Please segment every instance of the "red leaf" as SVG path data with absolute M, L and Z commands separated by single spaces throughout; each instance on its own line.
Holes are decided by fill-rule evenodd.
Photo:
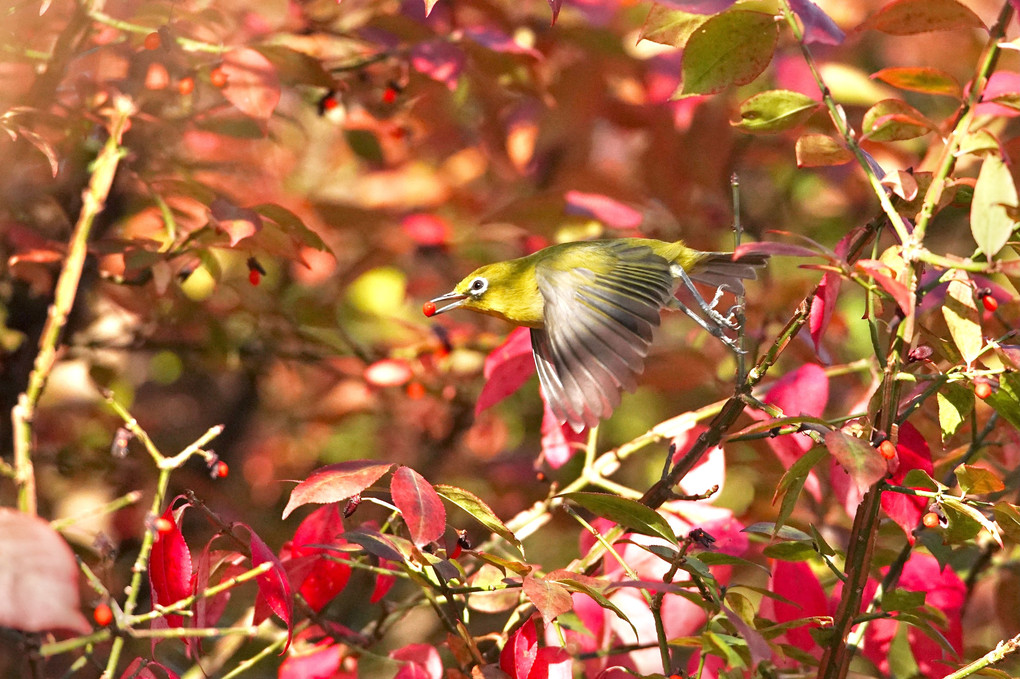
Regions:
M 642 213 L 627 205 L 601 194 L 587 193 L 572 190 L 566 193 L 566 214 L 586 216 L 596 219 L 607 226 L 620 229 L 636 229 L 644 219 Z
M 524 579 L 522 585 L 523 592 L 531 603 L 535 605 L 544 620 L 549 621 L 553 620 L 558 616 L 571 610 L 572 602 L 569 590 L 562 584 L 528 574 Z
M 893 35 L 906 35 L 934 31 L 974 28 L 986 28 L 978 16 L 967 7 L 954 0 L 896 0 L 884 6 L 859 26 L 858 30 L 873 29 Z
M 561 467 L 583 446 L 587 438 L 587 429 L 575 433 L 569 425 L 560 423 L 543 398 L 544 410 L 541 428 L 542 436 L 541 440 L 542 456 L 547 463 L 554 469 Z
M 830 321 L 838 296 L 842 281 L 842 277 L 835 272 L 827 271 L 818 286 L 812 301 L 809 318 L 809 330 L 817 353 L 821 352 L 821 342 Z
M 829 431 L 825 436 L 825 444 L 832 456 L 849 475 L 851 480 L 856 486 L 858 492 L 861 496 L 872 486 L 887 474 L 887 464 L 876 449 L 864 440 L 847 434 L 840 430 Z
M 278 75 L 276 68 L 269 60 L 256 50 L 248 48 L 239 48 L 226 53 L 221 67 L 227 78 L 226 84 L 221 90 L 224 97 L 245 114 L 263 121 L 269 120 L 281 97 Z
M 44 520 L 24 514 L 8 508 L 0 508 L 0 626 L 32 632 L 62 629 L 84 634 L 92 628 L 80 610 L 78 583 L 78 568 L 72 551 L 65 541 Z
M 259 625 L 265 616 L 260 613 L 259 601 L 264 602 L 284 623 L 288 629 L 288 639 L 281 655 L 289 648 L 293 631 L 291 624 L 293 615 L 293 605 L 289 583 L 283 566 L 277 557 L 257 534 L 249 526 L 243 526 L 249 532 L 249 544 L 253 567 L 257 567 L 266 562 L 271 564 L 270 569 L 257 577 L 258 595 L 254 624 Z
M 376 574 L 376 582 L 370 597 L 370 603 L 376 603 L 383 599 L 388 592 L 396 582 L 396 576 L 388 574 Z M 396 570 L 396 566 L 391 562 L 383 559 L 380 563 L 380 567 L 389 570 Z
M 769 585 L 771 591 L 794 603 L 770 599 L 776 622 L 783 623 L 807 617 L 829 615 L 828 606 L 825 593 L 810 567 L 806 563 L 777 561 L 772 564 L 772 575 Z M 809 651 L 815 647 L 816 643 L 806 627 L 793 627 L 786 630 L 785 636 L 790 643 L 805 651 Z
M 299 592 L 313 610 L 319 612 L 344 589 L 350 577 L 351 567 L 343 561 L 347 558 L 346 554 L 323 546 L 343 546 L 348 542 L 339 536 L 344 530 L 341 513 L 334 503 L 315 510 L 304 519 L 296 531 L 290 547 L 291 558 L 315 557 L 311 565 L 302 567 Z
M 310 653 L 298 655 L 292 655 L 285 660 L 279 668 L 278 679 L 334 679 L 341 665 L 344 647 L 339 644 L 329 644 L 318 647 Z M 345 674 L 341 676 L 353 676 Z
M 425 679 L 442 679 L 444 673 L 442 661 L 435 646 L 427 644 L 411 644 L 390 652 L 389 657 L 404 663 L 393 679 L 408 679 L 421 677 Z M 417 668 L 412 671 L 408 668 Z
M 294 489 L 282 515 L 285 519 L 294 509 L 309 503 L 334 503 L 356 495 L 370 486 L 394 466 L 393 464 L 379 463 L 366 460 L 353 460 L 322 467 L 316 470 L 305 480 L 299 483 Z
M 155 540 L 152 547 L 149 565 L 149 578 L 154 603 L 165 606 L 187 597 L 192 593 L 192 560 L 190 551 L 182 534 L 174 518 L 172 508 L 168 507 L 160 519 L 168 522 L 170 529 L 157 531 Z M 170 628 L 177 628 L 183 626 L 183 616 L 175 614 L 169 614 L 163 619 Z M 154 626 L 159 626 L 160 618 L 153 620 Z
M 910 313 L 912 307 L 910 294 L 906 287 L 892 276 L 892 270 L 888 265 L 878 260 L 858 260 L 854 266 L 872 277 L 884 290 L 890 294 L 904 313 Z
M 412 541 L 416 546 L 420 547 L 439 538 L 445 530 L 446 518 L 445 509 L 439 496 L 430 484 L 414 470 L 408 467 L 401 466 L 396 470 L 391 481 L 391 491 L 395 505 L 399 508 L 410 533 Z
M 528 679 L 536 660 L 538 647 L 537 642 L 537 633 L 533 619 L 528 621 L 509 638 L 500 655 L 499 667 L 513 679 Z
M 913 469 L 921 469 L 931 476 L 933 472 L 933 465 L 928 444 L 915 427 L 908 422 L 900 426 L 896 449 L 899 465 L 890 478 L 890 484 L 901 485 L 906 473 Z M 886 513 L 904 530 L 910 543 L 914 542 L 913 532 L 927 508 L 928 500 L 924 498 L 905 495 L 901 493 L 884 492 L 881 499 L 881 504 Z
M 498 403 L 521 387 L 535 371 L 529 328 L 521 327 L 511 332 L 503 343 L 492 351 L 486 359 L 484 366 L 484 374 L 486 381 L 476 404 L 475 415 Z

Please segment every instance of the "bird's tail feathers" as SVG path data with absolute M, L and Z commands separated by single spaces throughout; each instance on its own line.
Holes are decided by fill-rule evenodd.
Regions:
M 688 274 L 693 281 L 715 288 L 724 288 L 736 294 L 743 294 L 744 290 L 743 280 L 756 280 L 758 269 L 766 265 L 769 256 L 762 254 L 749 254 L 735 260 L 731 252 L 711 252 L 706 254 Z

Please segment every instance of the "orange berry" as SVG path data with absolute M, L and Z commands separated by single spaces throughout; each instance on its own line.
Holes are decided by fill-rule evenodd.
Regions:
M 211 70 L 209 76 L 210 82 L 214 87 L 219 88 L 225 87 L 228 81 L 228 77 L 226 72 L 220 65 Z
M 190 76 L 186 76 L 178 82 L 178 87 L 179 93 L 183 96 L 190 95 L 194 91 L 195 83 L 194 78 Z
M 992 393 L 992 386 L 987 382 L 979 382 L 974 385 L 974 392 L 977 397 L 983 400 L 989 397 Z
M 427 317 L 433 316 L 436 312 L 436 307 L 435 303 L 431 301 L 428 301 L 423 304 L 423 314 Z
M 145 49 L 151 51 L 159 49 L 162 43 L 160 33 L 153 31 L 145 36 L 143 43 Z
M 215 467 L 215 473 L 216 477 L 220 478 L 224 478 L 228 476 L 229 472 L 229 466 L 224 461 L 219 461 Z
M 934 512 L 927 512 L 922 518 L 922 523 L 925 527 L 930 528 L 936 527 L 940 524 L 940 520 L 938 515 Z
M 996 311 L 999 305 L 999 301 L 995 297 L 991 295 L 987 295 L 982 298 L 982 303 L 984 307 L 987 311 L 992 312 Z
M 425 387 L 419 382 L 413 381 L 407 384 L 406 390 L 407 396 L 412 400 L 419 400 L 425 396 L 426 392 Z
M 890 440 L 887 439 L 882 441 L 878 448 L 880 455 L 885 459 L 890 460 L 896 457 L 897 452 L 896 447 Z
M 96 623 L 101 626 L 107 626 L 113 621 L 113 614 L 109 605 L 105 603 L 101 603 L 93 610 L 93 617 Z

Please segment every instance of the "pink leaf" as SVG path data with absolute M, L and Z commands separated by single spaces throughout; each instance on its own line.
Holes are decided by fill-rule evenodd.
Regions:
M 821 351 L 821 343 L 832 316 L 841 286 L 842 277 L 834 272 L 828 271 L 823 276 L 817 288 L 812 301 L 809 318 L 809 330 L 817 353 Z
M 790 0 L 791 8 L 800 18 L 804 26 L 804 42 L 832 45 L 842 44 L 845 34 L 825 12 L 810 0 Z
M 168 507 L 160 519 L 161 527 L 170 527 L 164 530 L 158 530 L 152 547 L 149 565 L 149 577 L 154 603 L 165 606 L 187 597 L 192 593 L 192 557 L 185 540 L 174 518 L 172 508 Z M 164 618 L 169 627 L 176 628 L 183 626 L 182 615 L 170 614 Z
M 451 228 L 448 222 L 444 219 L 435 215 L 424 213 L 416 213 L 404 217 L 400 224 L 403 230 L 418 246 L 429 247 L 435 247 L 442 246 L 448 243 L 451 236 Z
M 769 590 L 791 601 L 770 600 L 776 622 L 784 623 L 803 618 L 829 615 L 828 606 L 824 590 L 811 569 L 806 563 L 796 563 L 781 561 L 775 561 L 772 567 L 772 575 L 769 585 Z M 816 643 L 808 631 L 807 627 L 793 627 L 786 630 L 785 636 L 790 643 L 805 651 L 815 648 Z
M 806 247 L 792 244 L 769 241 L 744 243 L 737 247 L 734 253 L 734 259 L 738 259 L 749 254 L 759 254 L 783 256 L 804 257 L 814 257 L 825 256 L 824 253 L 818 252 Z
M 566 192 L 566 214 L 586 216 L 596 219 L 607 226 L 620 229 L 636 229 L 644 219 L 642 213 L 627 205 L 601 194 L 587 193 L 574 190 Z
M 333 679 L 340 668 L 344 646 L 336 643 L 317 647 L 313 652 L 299 655 L 292 655 L 285 660 L 279 668 L 278 679 Z
M 443 84 L 452 91 L 456 89 L 460 76 L 466 62 L 466 56 L 460 48 L 447 40 L 433 40 L 418 43 L 412 48 L 410 60 L 411 66 L 419 72 Z
M 559 422 L 543 398 L 544 410 L 541 428 L 542 436 L 541 440 L 542 456 L 547 463 L 554 469 L 561 467 L 582 447 L 587 438 L 587 429 L 575 433 L 570 426 Z
M 522 45 L 506 34 L 487 28 L 477 26 L 465 29 L 463 33 L 465 38 L 479 45 L 496 52 L 510 54 L 516 54 L 528 56 L 538 59 L 542 59 L 542 54 L 533 48 Z
M 249 532 L 249 544 L 253 567 L 257 567 L 264 563 L 271 563 L 271 568 L 255 578 L 258 588 L 258 600 L 262 602 L 285 623 L 288 629 L 288 639 L 281 655 L 289 648 L 293 632 L 291 624 L 293 616 L 293 605 L 289 583 L 284 568 L 277 557 L 257 534 L 249 526 L 243 526 Z M 260 607 L 257 600 L 254 624 L 260 624 L 265 616 L 260 614 Z
M 33 632 L 62 629 L 84 634 L 92 629 L 79 608 L 78 570 L 73 553 L 65 541 L 44 520 L 24 514 L 8 508 L 0 508 L 0 626 Z
M 439 538 L 446 529 L 446 511 L 439 496 L 428 481 L 417 472 L 409 467 L 401 466 L 396 470 L 391 481 L 391 491 L 395 505 L 399 508 L 410 533 L 412 541 L 416 546 L 421 547 Z
M 305 480 L 299 483 L 294 489 L 282 515 L 284 519 L 295 509 L 307 503 L 331 503 L 340 501 L 356 495 L 370 486 L 393 467 L 393 464 L 379 463 L 366 460 L 354 460 L 321 467 L 316 470 Z
M 899 463 L 897 468 L 890 478 L 890 484 L 901 485 L 906 474 L 913 469 L 920 469 L 926 472 L 929 476 L 933 474 L 933 464 L 928 444 L 912 424 L 907 422 L 900 426 L 896 449 Z M 903 529 L 912 545 L 915 539 L 913 533 L 926 510 L 928 503 L 928 499 L 887 491 L 882 494 L 881 504 L 886 513 Z
M 260 215 L 254 210 L 237 206 L 224 198 L 217 198 L 210 203 L 210 213 L 217 228 L 229 235 L 231 248 L 240 241 L 259 232 L 262 228 L 262 221 Z
M 427 644 L 411 644 L 390 652 L 388 657 L 405 663 L 395 677 L 416 677 L 420 676 L 426 679 L 442 679 L 444 674 L 442 661 L 435 646 Z M 420 669 L 420 674 L 410 675 L 401 674 L 405 668 L 412 666 Z
M 226 53 L 221 67 L 227 78 L 226 84 L 221 91 L 224 97 L 245 114 L 263 121 L 267 121 L 275 109 L 281 97 L 279 82 L 276 67 L 265 57 L 254 49 L 246 48 L 239 48 Z
M 520 388 L 536 370 L 533 356 L 529 328 L 521 327 L 511 332 L 503 343 L 491 352 L 484 362 L 484 374 L 486 382 L 478 399 L 475 410 L 476 415 L 499 402 Z

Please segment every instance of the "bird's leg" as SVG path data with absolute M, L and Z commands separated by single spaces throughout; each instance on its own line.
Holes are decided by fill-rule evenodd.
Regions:
M 676 267 L 683 284 L 691 294 L 703 313 L 707 316 L 707 320 L 683 304 L 679 305 L 682 310 L 708 332 L 719 339 L 736 353 L 742 353 L 737 340 L 726 335 L 724 329 L 737 330 L 736 313 L 739 305 L 732 306 L 723 317 L 715 308 L 723 293 L 723 286 L 718 287 L 711 303 L 705 300 L 682 267 Z

